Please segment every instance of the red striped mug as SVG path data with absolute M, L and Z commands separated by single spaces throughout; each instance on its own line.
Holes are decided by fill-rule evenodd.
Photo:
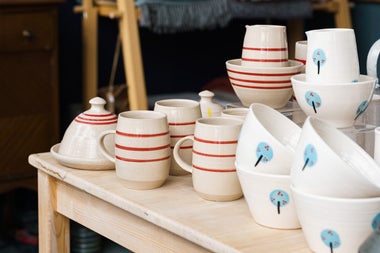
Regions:
M 197 119 L 202 117 L 201 113 L 200 104 L 198 101 L 187 99 L 163 99 L 155 102 L 154 111 L 164 112 L 167 116 L 172 150 L 178 140 L 186 136 L 194 134 L 195 122 Z M 182 144 L 180 148 L 181 157 L 183 157 L 185 161 L 190 163 L 192 158 L 192 144 L 190 140 Z M 178 176 L 188 174 L 188 172 L 184 170 L 178 165 L 174 159 L 172 159 L 169 175 Z
M 170 164 L 171 160 L 170 139 L 166 114 L 148 110 L 135 110 L 119 113 L 116 130 L 110 130 L 102 132 L 98 139 L 98 144 L 103 155 L 115 163 L 116 174 L 125 184 L 126 188 L 137 189 L 153 189 L 161 186 L 165 181 L 169 174 Z M 107 150 L 104 144 L 108 135 L 114 135 L 115 143 L 114 155 Z
M 192 174 L 193 187 L 198 194 L 203 198 L 207 200 L 218 201 L 230 201 L 242 197 L 242 191 L 238 179 L 235 166 L 235 157 L 238 138 L 243 121 L 238 119 L 219 117 L 212 117 L 210 118 L 201 118 L 196 121 L 194 136 L 188 136 L 181 139 L 177 142 L 174 148 L 173 153 L 174 158 L 181 167 Z M 186 163 L 180 155 L 179 150 L 181 144 L 188 140 L 193 140 L 192 159 L 192 164 Z

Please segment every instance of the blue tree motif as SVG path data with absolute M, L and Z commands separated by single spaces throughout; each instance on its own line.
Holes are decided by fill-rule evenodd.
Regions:
M 380 232 L 380 213 L 378 213 L 373 219 L 371 225 L 372 225 L 372 229 L 375 231 Z
M 366 110 L 369 104 L 369 103 L 366 99 L 365 101 L 361 102 L 356 111 L 356 113 L 355 120 Z
M 273 150 L 270 146 L 270 145 L 264 142 L 260 142 L 257 147 L 256 150 L 256 157 L 258 158 L 254 166 L 256 167 L 260 162 L 266 163 L 266 162 L 270 161 L 273 157 Z
M 305 93 L 305 99 L 307 103 L 308 104 L 313 107 L 314 113 L 317 113 L 317 111 L 316 109 L 320 107 L 322 104 L 322 102 L 320 97 L 317 92 L 311 91 L 310 90 Z
M 312 59 L 313 59 L 314 64 L 318 65 L 317 66 L 317 73 L 320 74 L 320 67 L 324 65 L 326 61 L 326 57 L 325 52 L 321 49 L 316 49 L 313 53 Z
M 277 206 L 277 211 L 279 215 L 280 213 L 280 207 L 284 206 L 288 204 L 290 200 L 289 195 L 286 191 L 278 189 L 271 191 L 269 198 L 270 197 L 270 202 L 276 206 Z
M 316 149 L 312 144 L 309 144 L 305 147 L 304 152 L 304 164 L 302 170 L 303 171 L 306 167 L 310 167 L 314 166 L 317 163 L 318 157 Z
M 321 233 L 320 235 L 322 240 L 324 243 L 324 244 L 330 248 L 330 252 L 333 253 L 333 249 L 338 248 L 341 244 L 340 238 L 338 233 L 335 231 L 331 229 L 324 229 Z

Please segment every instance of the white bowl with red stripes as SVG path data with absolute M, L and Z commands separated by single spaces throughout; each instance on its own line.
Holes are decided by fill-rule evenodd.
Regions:
M 81 113 L 74 119 L 66 130 L 62 139 L 61 142 L 53 146 L 50 151 L 60 164 L 73 168 L 91 170 L 97 170 L 114 169 L 115 165 L 105 157 L 104 157 L 98 147 L 97 140 L 99 134 L 106 130 L 116 129 L 117 119 L 116 115 L 104 109 L 106 102 L 103 98 L 95 97 L 90 100 L 91 108 L 85 112 Z M 110 137 L 105 142 L 108 150 L 113 151 L 114 149 L 114 139 Z
M 241 60 L 242 59 L 232 59 L 225 62 L 228 76 L 231 84 L 236 94 L 244 106 L 248 106 L 253 103 L 262 103 L 277 109 L 278 108 L 284 107 L 293 94 L 292 85 L 290 80 L 292 76 L 301 73 L 303 65 L 301 62 L 290 60 L 288 66 L 284 67 L 259 67 L 243 66 Z

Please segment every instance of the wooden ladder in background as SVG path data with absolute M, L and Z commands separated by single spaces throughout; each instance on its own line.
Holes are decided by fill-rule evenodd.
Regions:
M 122 43 L 123 58 L 126 77 L 126 83 L 128 92 L 129 110 L 142 109 L 147 109 L 148 105 L 145 82 L 140 42 L 138 26 L 139 10 L 135 5 L 133 0 L 100 1 L 88 0 L 82 0 L 82 4 L 74 7 L 74 12 L 78 13 L 82 13 L 82 32 L 83 54 L 83 105 L 88 108 L 88 101 L 97 95 L 98 87 L 98 17 L 100 16 L 118 20 L 119 31 Z M 313 9 L 326 11 L 334 15 L 335 23 L 335 27 L 342 28 L 352 28 L 350 9 L 353 6 L 349 0 L 325 0 L 313 2 Z M 288 26 L 289 38 L 289 45 L 295 45 L 296 41 L 304 39 L 304 20 L 289 20 Z M 289 57 L 294 58 L 294 47 L 289 47 Z

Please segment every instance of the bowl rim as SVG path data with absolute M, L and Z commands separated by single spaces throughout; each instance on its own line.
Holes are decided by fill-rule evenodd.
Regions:
M 299 71 L 301 71 L 301 67 L 305 65 L 301 62 L 295 60 L 289 59 L 288 61 L 289 65 L 287 66 L 259 66 L 255 67 L 251 66 L 245 66 L 241 65 L 241 58 L 233 58 L 235 59 L 230 59 L 225 62 L 228 70 L 228 66 L 230 66 L 242 69 L 249 71 L 256 70 L 262 71 L 266 71 L 273 70 L 271 71 L 278 70 L 286 70 L 290 71 L 299 68 Z
M 380 196 L 378 197 L 368 197 L 362 198 L 364 197 L 358 198 L 348 198 L 336 197 L 321 195 L 309 193 L 301 190 L 296 187 L 292 184 L 291 183 L 290 188 L 293 194 L 311 199 L 314 199 L 328 202 L 332 202 L 357 203 L 368 203 L 380 201 Z
M 302 73 L 291 76 L 291 82 L 293 87 L 296 86 L 306 85 L 312 87 L 321 87 L 321 88 L 325 87 L 329 88 L 334 87 L 344 87 L 354 86 L 358 87 L 359 86 L 373 84 L 374 87 L 377 79 L 377 78 L 368 75 L 360 74 L 359 79 L 357 82 L 353 82 L 335 83 L 323 83 L 323 84 L 312 82 L 306 81 L 306 73 Z

